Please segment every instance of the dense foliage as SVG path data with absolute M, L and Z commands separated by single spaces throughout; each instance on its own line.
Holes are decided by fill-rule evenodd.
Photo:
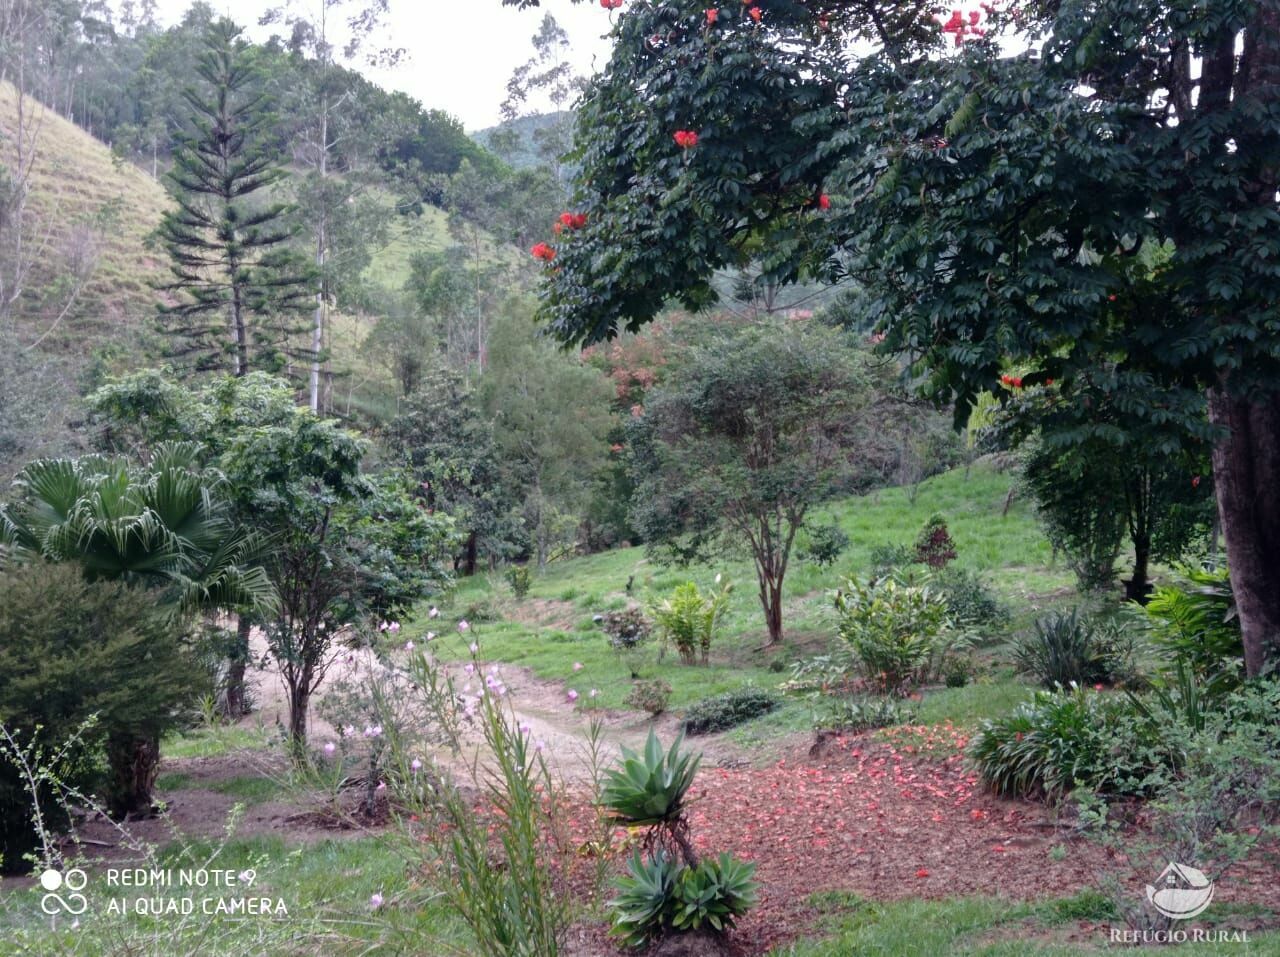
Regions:
M 77 564 L 36 562 L 15 565 L 0 572 L 0 725 L 10 737 L 9 746 L 37 743 L 54 767 L 58 778 L 37 782 L 39 805 L 51 829 L 64 824 L 66 802 L 77 803 L 97 792 L 115 813 L 146 810 L 155 776 L 160 735 L 181 720 L 181 709 L 199 688 L 196 669 L 182 627 L 147 588 L 109 580 L 89 581 Z M 0 869 L 10 874 L 30 867 L 23 855 L 41 848 L 32 817 L 32 798 L 8 747 L 0 757 Z M 141 795 L 131 771 L 139 757 L 148 757 Z M 96 721 L 75 738 L 84 723 L 96 714 Z M 138 755 L 138 747 L 154 749 L 151 755 Z
M 1054 384 L 1064 404 L 1082 404 L 1100 389 L 1153 431 L 1157 449 L 1170 454 L 1186 445 L 1177 436 L 1214 442 L 1214 475 L 1251 675 L 1277 654 L 1280 617 L 1280 507 L 1262 491 L 1280 485 L 1280 332 L 1274 304 L 1280 297 L 1280 218 L 1272 167 L 1280 142 L 1275 16 L 1269 4 L 1228 0 L 1191 4 L 1153 0 L 1022 4 L 978 10 L 979 31 L 944 29 L 928 7 L 770 2 L 709 18 L 701 1 L 663 0 L 629 6 L 614 19 L 614 51 L 606 69 L 589 87 L 579 112 L 577 202 L 591 214 L 585 228 L 559 238 L 545 280 L 544 315 L 566 342 L 594 342 L 645 324 L 673 297 L 695 307 L 714 301 L 713 273 L 755 258 L 775 283 L 810 277 L 858 280 L 863 314 L 923 374 L 922 391 L 956 403 L 961 420 L 984 392 L 1005 396 L 1001 375 L 1023 387 Z M 1105 435 L 1105 425 L 1084 422 L 1074 438 Z

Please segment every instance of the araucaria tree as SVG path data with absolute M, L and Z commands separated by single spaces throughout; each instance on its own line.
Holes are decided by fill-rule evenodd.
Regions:
M 862 466 L 861 454 L 874 426 L 870 420 L 874 401 L 867 374 L 846 341 L 834 331 L 771 322 L 742 328 L 711 324 L 668 368 L 666 380 L 652 390 L 628 431 L 636 489 L 631 520 L 658 556 L 687 561 L 712 554 L 745 551 L 754 563 L 770 644 L 783 638 L 783 587 L 794 539 L 811 507 L 850 484 Z
M 178 301 L 161 307 L 162 326 L 177 339 L 173 354 L 191 360 L 198 368 L 222 370 L 245 376 L 252 367 L 278 367 L 294 330 L 289 318 L 306 307 L 313 288 L 307 268 L 288 247 L 294 230 L 285 222 L 287 207 L 270 199 L 272 189 L 285 174 L 272 139 L 273 119 L 240 29 L 224 18 L 211 25 L 196 71 L 204 86 L 183 91 L 191 112 L 191 129 L 179 137 L 169 182 L 177 208 L 165 213 L 157 233 L 169 256 L 174 279 L 164 290 L 178 294 Z
M 626 5 L 615 17 L 615 47 L 609 65 L 588 89 L 578 116 L 579 207 L 591 213 L 585 227 L 559 237 L 545 287 L 546 318 L 567 342 L 595 341 L 647 322 L 673 295 L 694 306 L 713 300 L 712 272 L 762 250 L 768 279 L 856 277 L 865 287 L 867 316 L 885 333 L 885 347 L 906 353 L 928 374 L 924 391 L 964 413 L 1012 361 L 1029 385 L 1055 380 L 1065 401 L 1111 382 L 1124 391 L 1133 415 L 1213 441 L 1214 482 L 1250 675 L 1280 656 L 1280 207 L 1280 10 L 1271 0 L 1116 0 L 985 4 L 940 20 L 932 6 L 837 0 L 820 4 L 781 0 L 708 8 L 703 0 L 656 0 Z

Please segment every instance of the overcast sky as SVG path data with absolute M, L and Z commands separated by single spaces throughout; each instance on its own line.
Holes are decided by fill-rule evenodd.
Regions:
M 411 94 L 428 108 L 442 109 L 460 118 L 470 132 L 499 122 L 499 109 L 511 71 L 532 56 L 531 40 L 545 14 L 550 12 L 567 32 L 573 44 L 571 58 L 581 72 L 590 73 L 607 60 L 609 45 L 602 37 L 609 29 L 608 13 L 594 2 L 575 5 L 566 0 L 543 0 L 541 9 L 520 11 L 502 6 L 501 0 L 390 0 L 391 44 L 408 49 L 408 58 L 395 70 L 375 71 L 360 63 L 357 69 L 379 84 Z M 265 8 L 279 5 L 284 0 L 209 0 L 214 7 L 250 29 L 257 39 L 272 31 L 256 25 Z M 180 19 L 191 0 L 159 0 L 160 16 L 166 25 Z M 293 0 L 304 11 L 319 0 Z

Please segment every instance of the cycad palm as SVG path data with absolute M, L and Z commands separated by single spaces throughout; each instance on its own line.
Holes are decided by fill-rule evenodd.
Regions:
M 0 507 L 0 544 L 54 561 L 71 561 L 80 564 L 91 579 L 119 579 L 135 584 L 161 587 L 186 610 L 240 607 L 270 607 L 275 594 L 262 568 L 251 563 L 263 546 L 258 536 L 232 526 L 216 493 L 219 478 L 197 468 L 198 447 L 184 442 L 161 445 L 146 466 L 138 468 L 119 458 L 88 456 L 78 459 L 46 459 L 29 464 L 14 482 L 24 499 L 20 506 Z

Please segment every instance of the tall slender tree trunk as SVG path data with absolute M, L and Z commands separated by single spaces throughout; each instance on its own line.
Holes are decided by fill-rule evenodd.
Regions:
M 1213 464 L 1220 522 L 1225 541 L 1228 565 L 1242 631 L 1247 674 L 1259 675 L 1267 664 L 1280 662 L 1280 392 L 1251 401 L 1214 390 L 1209 395 L 1210 419 L 1227 432 L 1213 449 Z
M 225 706 L 226 716 L 234 720 L 248 713 L 245 679 L 250 650 L 251 621 L 248 616 L 240 615 L 237 622 L 237 634 L 235 644 L 229 657 L 225 691 Z
M 301 763 L 305 758 L 306 751 L 310 688 L 310 678 L 309 673 L 305 679 L 301 679 L 289 687 L 289 725 L 288 729 L 290 749 L 294 760 Z
M 328 95 L 326 91 L 322 95 L 320 126 L 320 153 L 318 161 L 318 172 L 320 180 L 320 213 L 317 231 L 316 262 L 319 286 L 317 290 L 312 335 L 312 358 L 310 374 L 309 407 L 313 413 L 318 413 L 320 408 L 321 357 L 324 343 L 325 313 L 324 267 L 326 260 L 327 226 L 325 180 L 327 176 L 328 134 Z

